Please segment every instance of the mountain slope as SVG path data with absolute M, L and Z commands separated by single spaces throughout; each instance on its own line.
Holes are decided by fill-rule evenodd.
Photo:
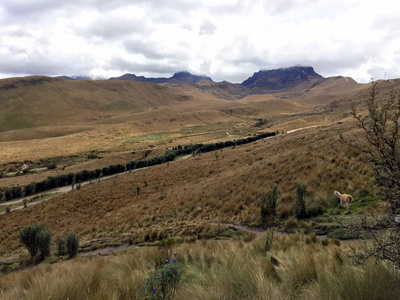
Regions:
M 312 67 L 296 67 L 298 66 L 289 68 L 261 71 L 254 73 L 253 76 L 242 82 L 242 85 L 252 90 L 253 93 L 262 92 L 279 92 L 286 91 L 290 90 L 294 88 L 298 85 L 305 82 L 309 82 L 309 88 L 322 83 L 325 79 L 320 75 L 316 73 Z
M 0 132 L 11 130 L 44 126 L 59 126 L 74 125 L 91 122 L 131 112 L 135 112 L 183 101 L 187 101 L 192 98 L 168 87 L 153 84 L 123 81 L 67 80 L 56 78 L 33 76 L 34 77 L 14 78 L 0 80 Z
M 119 77 L 113 77 L 108 80 L 116 80 L 135 81 L 142 82 L 157 83 L 180 84 L 193 84 L 203 80 L 211 81 L 213 80 L 209 77 L 201 75 L 194 75 L 186 71 L 184 71 L 175 73 L 172 77 L 168 78 L 147 78 L 143 76 L 137 76 L 134 74 L 125 74 Z

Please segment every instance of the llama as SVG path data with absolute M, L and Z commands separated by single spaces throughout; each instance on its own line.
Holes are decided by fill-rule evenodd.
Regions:
M 349 209 L 351 202 L 352 204 L 353 198 L 351 195 L 347 194 L 341 194 L 337 191 L 335 191 L 334 194 L 334 196 L 338 197 L 340 200 L 340 205 L 345 206 L 347 210 L 348 209 Z

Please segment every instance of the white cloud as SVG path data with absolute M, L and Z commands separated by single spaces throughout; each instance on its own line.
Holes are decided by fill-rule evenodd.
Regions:
M 95 0 L 86 1 L 82 0 L 61 1 L 43 0 L 32 1 L 24 0 L 3 0 L 0 5 L 0 76 L 17 76 L 34 74 L 51 75 L 94 75 L 102 77 L 117 76 L 127 72 L 148 76 L 171 76 L 175 71 L 186 70 L 194 73 L 207 75 L 218 81 L 223 80 L 241 82 L 260 69 L 287 67 L 297 64 L 314 66 L 315 70 L 324 76 L 344 75 L 353 77 L 357 81 L 368 82 L 372 76 L 376 79 L 400 77 L 400 18 L 400 7 L 395 0 L 381 0 L 378 5 L 375 1 L 355 0 L 348 1 L 302 0 L 227 0 L 219 1 L 211 0 L 201 1 L 187 0 L 159 1 L 119 0 L 115 1 Z

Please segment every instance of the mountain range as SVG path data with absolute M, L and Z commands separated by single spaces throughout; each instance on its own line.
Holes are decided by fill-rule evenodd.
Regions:
M 217 90 L 216 94 L 223 90 L 229 90 L 233 98 L 241 97 L 247 94 L 287 92 L 299 90 L 305 91 L 334 79 L 342 78 L 349 84 L 357 84 L 352 78 L 339 76 L 326 78 L 315 72 L 312 66 L 295 66 L 293 67 L 268 70 L 260 70 L 244 81 L 240 84 L 236 84 L 225 81 L 221 82 L 214 82 L 210 77 L 202 75 L 194 75 L 186 71 L 177 72 L 171 77 L 149 78 L 128 73 L 118 77 L 112 77 L 107 80 L 114 81 L 125 81 L 144 82 L 156 84 L 192 84 L 203 90 Z M 60 78 L 70 80 L 88 80 L 88 77 L 76 77 L 60 76 Z

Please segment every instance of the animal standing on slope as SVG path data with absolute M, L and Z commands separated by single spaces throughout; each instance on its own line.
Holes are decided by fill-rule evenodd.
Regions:
M 347 194 L 340 194 L 337 190 L 336 192 L 335 190 L 334 195 L 340 199 L 340 205 L 345 206 L 347 210 L 348 209 L 349 209 L 351 202 L 352 204 L 353 198 L 351 195 Z

